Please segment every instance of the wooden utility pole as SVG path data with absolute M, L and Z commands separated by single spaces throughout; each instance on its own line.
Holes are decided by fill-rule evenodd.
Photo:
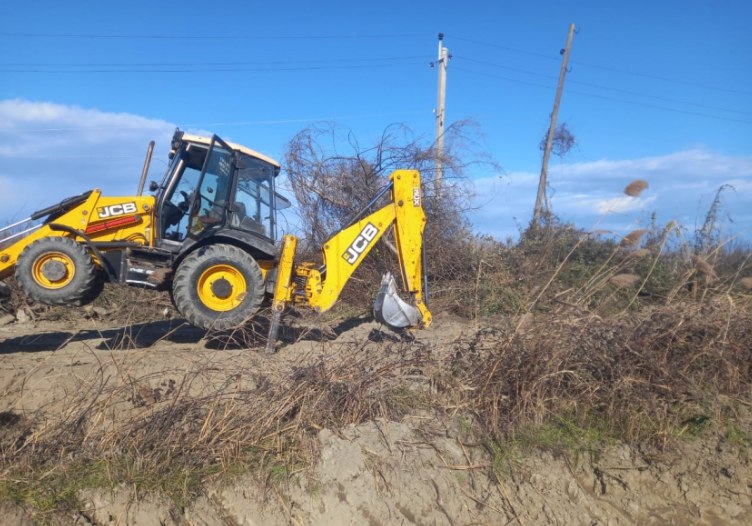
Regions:
M 556 128 L 557 117 L 566 74 L 573 36 L 575 31 L 575 24 L 570 24 L 566 45 L 562 51 L 563 57 L 555 100 L 545 146 L 534 213 L 532 223 L 534 227 L 540 226 L 540 220 L 544 210 L 548 213 L 549 207 L 546 193 L 547 183 L 548 165 Z
M 448 61 L 449 57 L 447 48 L 443 47 L 443 33 L 439 33 L 438 38 L 438 77 L 437 100 L 437 109 L 435 110 L 436 128 L 436 136 L 435 189 L 437 197 L 440 197 L 443 180 L 444 133 L 445 115 L 446 81 L 446 74 Z

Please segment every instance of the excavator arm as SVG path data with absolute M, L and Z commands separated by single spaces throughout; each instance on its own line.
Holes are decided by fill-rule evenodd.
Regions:
M 376 211 L 357 220 L 331 237 L 322 247 L 323 267 L 317 268 L 313 263 L 307 262 L 296 265 L 294 259 L 297 240 L 293 235 L 285 235 L 278 265 L 272 307 L 273 313 L 267 350 L 273 351 L 281 314 L 287 302 L 304 304 L 318 312 L 324 312 L 333 306 L 348 280 L 383 235 L 393 226 L 403 288 L 412 298 L 412 304 L 402 300 L 397 294 L 394 278 L 389 273 L 385 275 L 374 306 L 376 319 L 396 328 L 421 326 L 426 328 L 431 322 L 431 315 L 425 303 L 424 279 L 422 260 L 423 234 L 426 218 L 422 205 L 422 192 L 419 171 L 399 169 L 390 175 L 390 186 L 385 190 L 391 192 L 391 202 Z

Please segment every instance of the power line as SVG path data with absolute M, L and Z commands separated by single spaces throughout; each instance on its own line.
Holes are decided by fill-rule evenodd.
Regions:
M 594 97 L 619 103 L 644 107 L 666 111 L 674 112 L 720 120 L 742 123 L 747 124 L 752 124 L 752 121 L 692 111 L 674 108 L 641 102 L 625 100 L 598 94 L 590 93 L 569 89 L 566 93 Z M 477 71 L 459 66 L 455 66 L 454 69 L 519 84 L 523 84 L 537 87 L 549 90 L 554 89 L 554 86 L 541 84 L 499 75 L 491 73 Z
M 611 66 L 607 66 L 574 60 L 571 60 L 572 64 L 624 74 L 648 78 L 681 85 L 699 87 L 699 88 L 752 95 L 752 91 L 726 87 L 716 86 L 680 79 L 672 78 L 640 72 L 622 69 Z M 558 58 L 547 54 L 501 45 L 480 40 L 461 37 L 452 34 L 453 39 L 513 52 L 553 60 L 558 60 Z
M 134 40 L 138 39 L 155 40 L 282 40 L 299 40 L 374 39 L 403 38 L 425 38 L 425 34 L 416 33 L 388 34 L 366 34 L 362 35 L 354 34 L 297 35 L 273 35 L 269 36 L 249 35 L 180 35 L 148 34 L 108 34 L 86 33 L 0 33 L 0 37 L 11 38 L 52 38 L 75 39 L 125 39 Z
M 447 35 L 452 39 L 481 45 L 527 55 L 550 60 L 558 61 L 558 57 L 552 56 L 547 54 L 501 45 L 493 43 L 484 42 L 479 40 L 466 38 L 453 35 Z
M 453 59 L 454 58 L 483 65 L 486 65 L 496 67 L 507 70 L 526 74 L 543 78 L 556 80 L 559 78 L 554 75 L 544 74 L 523 69 L 504 65 L 488 61 L 481 60 L 469 58 L 469 57 L 453 55 Z
M 737 113 L 741 115 L 748 115 L 752 116 L 752 113 L 742 111 L 738 110 L 708 105 L 687 101 L 638 92 L 618 88 L 614 88 L 586 82 L 572 80 L 571 83 L 587 87 L 590 87 L 621 93 L 654 99 L 669 102 L 677 103 L 702 108 L 731 113 Z
M 752 115 L 751 113 L 733 109 L 709 105 L 698 103 L 656 95 L 606 86 L 598 84 L 575 80 L 568 81 L 573 84 L 620 93 L 642 97 L 650 98 L 662 101 L 708 109 L 730 113 L 734 113 L 742 115 Z M 499 68 L 548 79 L 555 79 L 556 77 L 527 70 L 508 66 L 492 62 L 473 59 L 461 56 L 455 56 L 454 58 L 480 64 Z
M 578 61 L 573 61 L 574 64 L 582 65 L 589 67 L 620 73 L 663 81 L 666 82 L 715 90 L 735 93 L 752 95 L 752 91 L 741 90 L 733 88 L 714 86 L 682 80 L 674 79 L 666 77 L 620 69 L 607 66 L 586 63 Z
M 424 64 L 424 61 L 405 61 L 385 64 L 357 64 L 333 66 L 323 65 L 319 66 L 261 67 L 256 68 L 226 67 L 206 68 L 196 67 L 161 69 L 134 68 L 114 69 L 84 69 L 78 70 L 21 68 L 17 69 L 7 68 L 0 68 L 1 73 L 41 73 L 85 74 L 124 73 L 188 73 L 211 72 L 221 73 L 234 72 L 273 72 L 331 70 L 338 69 L 345 70 L 371 68 L 386 68 L 400 66 L 408 66 Z
M 692 111 L 675 108 L 671 108 L 654 104 L 641 102 L 624 100 L 597 94 L 569 90 L 568 92 L 602 99 L 620 103 L 633 105 L 685 114 L 733 122 L 748 124 L 752 124 L 752 120 L 746 120 Z
M 538 83 L 490 73 L 483 71 L 478 71 L 460 66 L 453 66 L 454 69 L 492 78 L 509 81 L 510 82 L 528 85 L 542 88 L 547 89 L 554 89 L 556 85 L 544 84 Z
M 214 126 L 244 126 L 267 125 L 292 124 L 310 122 L 321 122 L 367 118 L 390 117 L 408 115 L 424 115 L 429 111 L 396 112 L 378 113 L 322 117 L 301 118 L 274 120 L 248 121 L 236 121 L 203 123 L 187 123 L 181 124 L 184 128 L 193 127 L 192 128 Z
M 17 32 L 2 32 L 0 38 L 51 38 L 74 39 L 126 39 L 135 40 L 139 39 L 152 40 L 240 40 L 257 41 L 302 40 L 347 40 L 370 39 L 416 38 L 426 38 L 427 34 L 417 33 L 350 34 L 298 35 L 176 35 L 152 34 L 113 34 L 91 33 L 39 33 Z M 573 64 L 672 83 L 708 89 L 735 93 L 752 95 L 752 91 L 711 85 L 634 71 L 596 64 L 572 60 Z M 558 57 L 548 54 L 451 34 L 452 39 L 549 60 L 557 61 Z M 16 73 L 39 73 L 39 71 L 19 70 L 9 70 L 3 72 Z M 110 71 L 94 71 L 103 73 Z
M 396 112 L 342 115 L 338 116 L 300 118 L 269 120 L 212 122 L 196 123 L 179 123 L 180 128 L 194 128 L 218 126 L 248 126 L 294 124 L 312 122 L 321 122 L 369 118 L 390 117 L 410 115 L 426 115 L 429 110 L 424 111 Z M 7 131 L 19 132 L 50 133 L 78 131 L 111 130 L 132 130 L 155 129 L 154 125 L 148 126 L 91 126 L 69 127 L 39 128 L 20 128 L 13 126 L 0 126 L 0 133 Z M 165 122 L 164 127 L 172 129 L 176 124 Z
M 202 62 L 156 62 L 114 63 L 110 62 L 104 63 L 84 63 L 78 62 L 62 63 L 0 63 L 0 67 L 18 67 L 22 66 L 35 67 L 121 67 L 145 67 L 149 66 L 170 67 L 231 66 L 276 65 L 305 64 L 320 64 L 358 62 L 364 63 L 382 61 L 414 60 L 418 59 L 429 61 L 428 55 L 413 55 L 411 56 L 341 58 L 310 60 L 260 61 Z

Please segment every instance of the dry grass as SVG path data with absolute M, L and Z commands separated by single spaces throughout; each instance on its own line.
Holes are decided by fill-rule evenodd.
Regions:
M 421 344 L 388 340 L 354 347 L 328 360 L 304 358 L 300 366 L 264 362 L 263 350 L 246 361 L 240 356 L 226 364 L 211 364 L 199 353 L 192 367 L 143 374 L 123 360 L 100 360 L 100 368 L 61 404 L 62 408 L 54 414 L 43 412 L 29 419 L 13 418 L 0 439 L 3 474 L 0 478 L 0 496 L 16 498 L 41 506 L 37 488 L 64 496 L 69 488 L 80 489 L 88 484 L 105 485 L 136 482 L 140 490 L 158 490 L 169 494 L 176 502 L 185 502 L 211 480 L 241 472 L 254 474 L 264 483 L 273 482 L 269 476 L 290 473 L 313 462 L 316 452 L 315 433 L 324 427 L 335 429 L 380 417 L 397 418 L 425 403 L 414 375 L 428 364 L 429 355 Z M 53 503 L 59 508 L 71 504 L 61 497 Z
M 633 247 L 639 244 L 643 237 L 648 231 L 645 229 L 640 229 L 632 231 L 628 234 L 621 240 L 620 245 L 623 247 Z
M 0 297 L 1 306 L 7 311 L 13 313 L 24 310 L 31 319 L 40 321 L 77 320 L 84 318 L 95 318 L 105 320 L 112 320 L 123 325 L 129 325 L 163 319 L 166 311 L 168 317 L 175 317 L 178 313 L 173 309 L 167 292 L 141 288 L 127 287 L 111 284 L 105 284 L 102 293 L 90 304 L 83 307 L 55 307 L 34 302 L 27 297 L 12 276 L 3 282 L 8 286 L 10 297 L 5 301 Z
M 647 181 L 642 180 L 638 179 L 633 181 L 625 187 L 624 192 L 627 195 L 631 197 L 638 197 L 649 185 Z
M 697 255 L 693 255 L 691 259 L 695 266 L 698 271 L 710 279 L 714 279 L 716 276 L 715 271 L 710 263 L 706 259 L 701 256 Z
M 641 313 L 616 316 L 605 320 L 598 317 L 553 317 L 542 315 L 523 332 L 486 331 L 477 333 L 473 339 L 457 350 L 453 377 L 445 377 L 447 390 L 457 392 L 452 386 L 462 384 L 472 396 L 462 401 L 467 411 L 478 416 L 487 433 L 501 439 L 530 424 L 543 424 L 564 415 L 581 425 L 597 425 L 619 439 L 630 442 L 647 441 L 662 446 L 668 444 L 690 411 L 702 412 L 719 395 L 738 400 L 748 400 L 752 379 L 752 306 L 748 300 L 742 303 L 719 302 L 703 305 L 678 304 Z
M 623 273 L 615 275 L 609 279 L 609 283 L 610 283 L 618 288 L 624 288 L 633 286 L 637 284 L 641 279 L 639 275 L 628 273 Z

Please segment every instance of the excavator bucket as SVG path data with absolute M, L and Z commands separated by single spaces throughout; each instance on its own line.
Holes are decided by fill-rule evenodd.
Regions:
M 381 287 L 376 297 L 374 304 L 374 316 L 378 321 L 387 325 L 394 329 L 400 329 L 419 325 L 422 320 L 422 316 L 419 310 L 401 299 L 398 294 L 395 280 L 392 274 L 388 272 L 382 278 Z

